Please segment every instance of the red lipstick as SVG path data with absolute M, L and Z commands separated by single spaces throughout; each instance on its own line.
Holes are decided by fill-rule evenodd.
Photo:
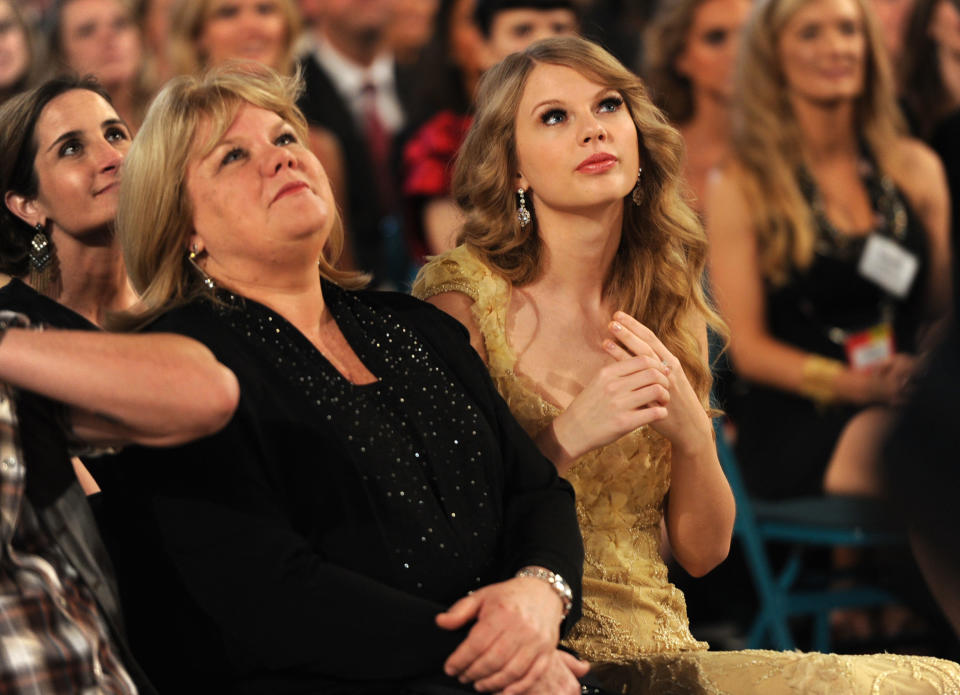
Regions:
M 576 171 L 584 173 L 601 173 L 606 171 L 613 167 L 618 161 L 616 157 L 608 153 L 597 153 L 585 159 L 577 166 Z

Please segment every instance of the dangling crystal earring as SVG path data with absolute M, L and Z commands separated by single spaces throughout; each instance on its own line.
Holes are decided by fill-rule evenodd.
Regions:
M 642 166 L 638 171 L 637 181 L 631 192 L 631 197 L 634 205 L 639 206 L 642 204 L 643 198 L 643 191 L 640 183 L 640 179 L 642 172 Z
M 521 228 L 525 228 L 531 221 L 531 215 L 525 204 L 524 190 L 520 187 L 517 191 L 519 198 L 519 202 L 516 216 Z
M 30 277 L 30 284 L 38 293 L 45 294 L 53 282 L 55 269 L 54 258 L 55 249 L 45 232 L 42 224 L 38 222 L 34 226 L 35 233 L 31 240 L 28 254 Z
M 29 253 L 29 259 L 31 270 L 35 272 L 42 272 L 47 269 L 52 260 L 53 250 L 49 240 L 44 231 L 42 226 L 39 222 L 34 225 L 35 234 L 32 238 Z
M 210 290 L 216 289 L 216 286 L 213 280 L 199 265 L 196 261 L 198 254 L 198 248 L 196 244 L 193 244 L 188 255 L 188 260 L 200 275 L 202 277 L 202 281 L 205 287 Z

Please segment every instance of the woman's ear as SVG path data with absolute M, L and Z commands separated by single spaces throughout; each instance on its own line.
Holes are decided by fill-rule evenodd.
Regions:
M 516 176 L 515 183 L 515 188 L 521 188 L 525 191 L 529 189 L 529 185 L 526 179 L 521 172 L 518 172 Z
M 11 191 L 7 191 L 4 197 L 4 202 L 7 208 L 16 216 L 22 220 L 31 227 L 35 227 L 39 224 L 44 227 L 46 223 L 39 205 L 35 199 L 29 199 L 24 196 Z

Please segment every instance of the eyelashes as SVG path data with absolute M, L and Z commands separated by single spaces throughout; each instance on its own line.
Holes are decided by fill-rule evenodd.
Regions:
M 540 119 L 544 125 L 555 125 L 564 122 L 567 116 L 566 111 L 562 109 L 551 109 L 541 114 Z
M 86 145 L 84 137 L 73 137 L 63 142 L 57 152 L 58 156 L 62 158 L 66 157 L 70 157 L 82 154 L 86 150 Z M 123 127 L 119 126 L 110 126 L 103 131 L 103 138 L 108 142 L 112 144 L 121 141 L 130 140 L 129 132 Z
M 543 124 L 548 126 L 557 125 L 566 121 L 568 117 L 567 110 L 560 108 L 551 108 L 541 114 L 540 119 Z M 620 109 L 625 102 L 621 96 L 617 95 L 603 98 L 597 106 L 597 112 L 602 113 L 611 113 Z
M 248 155 L 248 151 L 241 147 L 234 147 L 227 151 L 220 162 L 220 168 L 239 160 L 245 159 Z M 298 138 L 293 132 L 285 131 L 277 136 L 273 141 L 276 146 L 285 146 L 299 143 Z
M 601 110 L 609 112 L 618 110 L 624 104 L 623 98 L 619 96 L 612 96 L 604 99 L 600 104 Z

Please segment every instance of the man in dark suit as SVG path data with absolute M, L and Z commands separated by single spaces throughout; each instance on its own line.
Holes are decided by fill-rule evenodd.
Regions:
M 324 0 L 317 24 L 312 31 L 312 46 L 301 60 L 306 90 L 298 104 L 309 121 L 333 132 L 340 141 L 345 161 L 347 200 L 341 201 L 350 243 L 360 269 L 373 273 L 375 284 L 386 287 L 403 285 L 410 275 L 410 264 L 400 225 L 394 146 L 394 139 L 405 123 L 410 80 L 400 74 L 386 42 L 388 28 L 393 15 L 393 0 Z

